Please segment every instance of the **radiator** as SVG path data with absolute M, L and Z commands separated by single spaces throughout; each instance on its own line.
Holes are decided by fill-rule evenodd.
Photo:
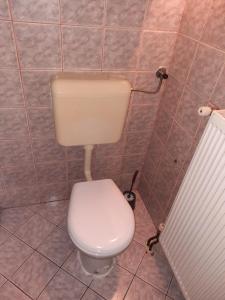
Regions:
M 160 242 L 182 291 L 186 299 L 195 300 L 225 300 L 225 110 L 221 111 L 214 111 L 209 120 L 177 195 L 171 210 L 165 224 L 165 228 L 160 237 Z

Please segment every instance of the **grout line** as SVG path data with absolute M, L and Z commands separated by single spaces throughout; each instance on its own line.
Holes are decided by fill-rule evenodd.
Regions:
M 219 52 L 223 54 L 225 54 L 225 50 L 224 50 L 220 48 L 209 44 L 198 39 L 192 37 L 186 34 L 179 32 L 178 35 L 181 36 L 182 36 L 193 41 L 194 41 L 198 44 L 202 46 L 204 46 Z
M 61 5 L 61 0 L 58 0 L 59 14 L 59 23 L 60 39 L 60 43 L 61 59 L 61 70 L 63 73 L 64 65 L 64 59 L 63 44 L 63 37 L 62 24 L 62 20 Z
M 37 172 L 36 168 L 35 161 L 34 151 L 32 143 L 32 137 L 31 130 L 29 122 L 28 109 L 29 106 L 25 95 L 25 91 L 24 87 L 22 74 L 20 57 L 19 54 L 19 50 L 14 25 L 12 14 L 12 7 L 10 1 L 8 1 L 8 6 L 10 15 L 12 19 L 11 26 L 12 26 L 13 38 L 15 48 L 16 52 L 16 57 L 19 70 L 20 81 L 21 85 L 25 111 L 26 121 L 27 129 L 28 133 L 29 145 L 32 157 L 36 183 L 37 183 Z
M 39 298 L 45 289 L 55 277 L 59 272 L 60 270 L 60 268 L 59 268 L 56 273 L 52 276 L 53 277 L 49 279 L 42 290 L 41 291 L 36 298 L 37 300 Z
M 10 279 L 6 279 L 8 280 L 1 286 L 2 289 L 4 285 L 8 282 L 10 282 L 13 286 L 19 290 L 30 299 L 33 300 L 31 297 L 32 296 L 30 296 L 18 286 Z

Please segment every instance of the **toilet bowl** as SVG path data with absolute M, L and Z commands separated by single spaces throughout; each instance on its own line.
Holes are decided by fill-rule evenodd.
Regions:
M 77 183 L 73 186 L 70 201 L 68 213 L 68 231 L 71 239 L 78 249 L 78 255 L 83 269 L 86 273 L 98 276 L 104 276 L 108 274 L 112 268 L 115 257 L 126 249 L 131 242 L 134 234 L 135 224 L 133 212 L 126 200 L 114 182 L 110 179 L 99 180 Z

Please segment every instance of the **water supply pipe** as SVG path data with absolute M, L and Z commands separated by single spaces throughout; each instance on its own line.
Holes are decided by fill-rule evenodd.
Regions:
M 92 151 L 94 147 L 93 145 L 86 145 L 84 146 L 85 152 L 84 167 L 84 171 L 85 177 L 87 181 L 92 181 L 91 170 Z

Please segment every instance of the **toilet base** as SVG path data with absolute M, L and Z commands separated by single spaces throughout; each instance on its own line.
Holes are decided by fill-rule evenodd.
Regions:
M 112 269 L 114 265 L 115 260 L 113 257 L 105 258 L 95 258 L 88 255 L 80 251 L 78 251 L 78 258 L 80 262 L 81 266 L 83 270 L 87 275 L 91 275 L 95 277 L 104 277 L 108 275 Z

